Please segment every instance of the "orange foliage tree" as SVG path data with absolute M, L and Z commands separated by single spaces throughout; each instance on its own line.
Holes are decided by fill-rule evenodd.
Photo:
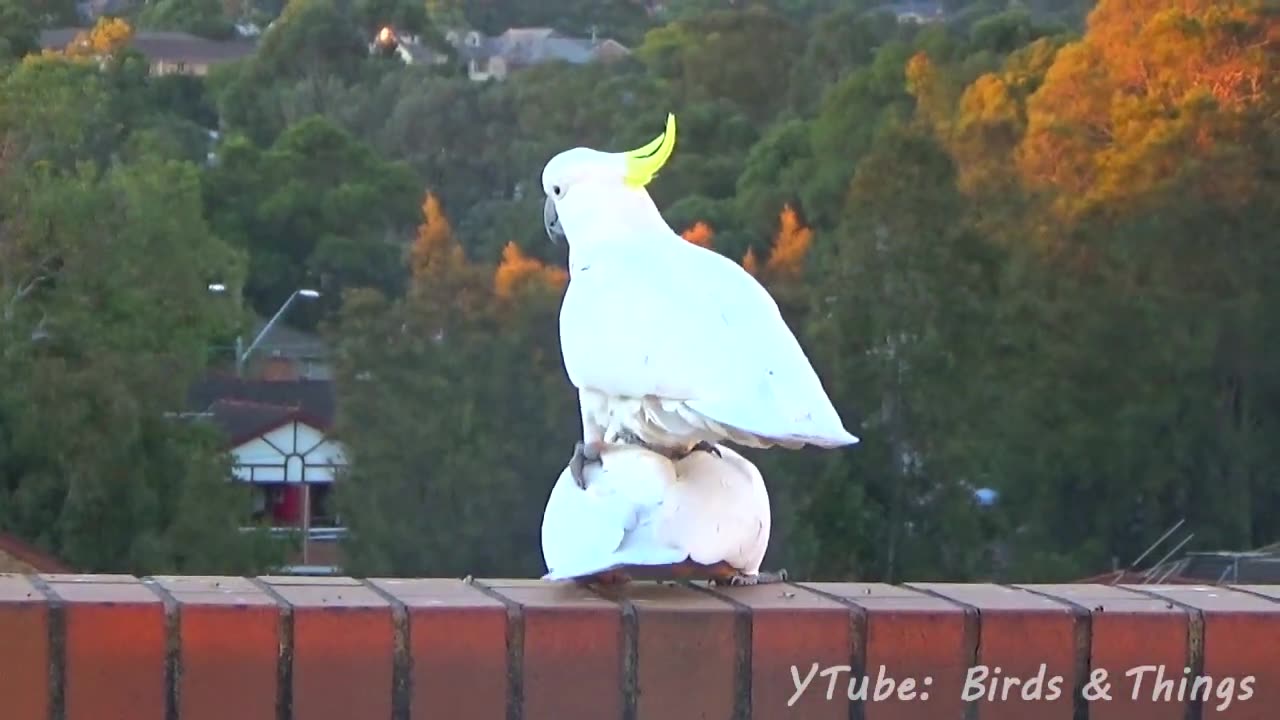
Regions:
M 511 299 L 519 289 L 531 282 L 541 282 L 551 288 L 561 288 L 568 282 L 567 272 L 561 268 L 547 265 L 536 259 L 526 256 L 515 242 L 508 242 L 503 250 L 502 259 L 494 274 L 494 289 L 497 296 L 503 299 Z
M 417 235 L 410 249 L 409 263 L 412 276 L 416 284 L 445 270 L 463 265 L 466 261 L 463 250 L 454 236 L 451 225 L 434 193 L 428 191 L 422 204 L 423 223 L 419 226 Z
M 813 231 L 801 221 L 798 214 L 791 205 L 787 203 L 779 214 L 779 230 L 775 235 L 771 252 L 765 266 L 767 274 L 772 278 L 794 280 L 799 279 L 803 273 L 805 259 L 812 243 Z
M 92 29 L 77 33 L 65 50 L 66 56 L 83 57 L 111 55 L 127 46 L 133 37 L 133 30 L 128 22 L 120 18 L 100 17 Z
M 1027 102 L 1027 132 L 1018 150 L 1018 166 L 1023 178 L 1034 186 L 1054 190 L 1062 200 L 1059 209 L 1072 212 L 1105 203 L 1133 202 L 1192 167 L 1204 169 L 1198 190 L 1220 202 L 1244 201 L 1259 185 L 1262 167 L 1252 159 L 1249 117 L 1274 117 L 1280 106 L 1280 19 L 1247 0 L 1101 0 L 1089 17 L 1087 30 L 1082 40 L 1062 48 L 1039 89 Z
M 703 221 L 697 221 L 696 223 L 685 230 L 681 234 L 684 239 L 694 244 L 709 249 L 713 248 L 714 229 L 707 223 Z
M 408 263 L 411 271 L 409 294 L 417 309 L 430 308 L 432 313 L 445 313 L 456 318 L 479 311 L 488 301 L 487 272 L 484 268 L 469 262 L 461 245 L 455 236 L 450 223 L 434 193 L 427 192 L 422 205 L 423 222 L 409 251 Z

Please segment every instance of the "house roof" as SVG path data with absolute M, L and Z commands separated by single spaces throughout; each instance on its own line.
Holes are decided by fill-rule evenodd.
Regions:
M 256 47 L 255 41 L 240 39 L 219 41 L 203 38 L 183 32 L 153 31 L 139 31 L 134 34 L 130 43 L 131 48 L 137 50 L 152 60 L 198 64 L 213 64 L 238 60 L 252 54 Z M 88 32 L 88 28 L 57 28 L 40 32 L 40 44 L 43 49 L 61 50 L 73 42 L 79 33 Z
M 332 381 L 322 380 L 271 381 L 246 379 L 224 375 L 210 375 L 194 385 L 188 392 L 188 407 L 194 411 L 211 413 L 215 422 L 235 439 L 256 428 L 260 432 L 293 416 L 304 419 L 323 431 L 331 426 L 335 413 L 335 395 Z
M 220 399 L 211 404 L 207 410 L 212 416 L 212 422 L 229 437 L 231 446 L 239 445 L 250 439 L 263 434 L 301 415 L 301 408 L 265 404 L 233 399 Z
M 0 533 L 0 572 L 28 574 L 39 573 L 68 573 L 73 571 L 54 557 L 12 535 Z
M 499 57 L 512 66 L 527 66 L 556 61 L 563 61 L 575 64 L 584 64 L 596 59 L 598 50 L 607 45 L 616 51 L 625 53 L 630 51 L 614 40 L 603 38 L 596 39 L 568 37 L 550 28 L 512 28 L 495 37 L 482 37 L 477 48 L 460 41 L 458 49 L 463 59 L 484 59 Z
M 329 345 L 318 334 L 301 331 L 282 322 L 278 322 L 262 340 L 254 351 L 256 355 L 265 356 L 278 355 L 294 358 L 320 358 L 327 357 L 329 353 Z M 248 337 L 257 337 L 266 326 L 267 320 L 257 317 L 252 327 Z

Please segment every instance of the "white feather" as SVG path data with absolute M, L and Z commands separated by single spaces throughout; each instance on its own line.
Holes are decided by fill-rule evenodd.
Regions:
M 608 230 L 610 237 L 579 243 L 571 238 L 571 278 L 560 312 L 561 347 L 568 376 L 581 393 L 585 439 L 592 441 L 624 428 L 652 444 L 671 446 L 726 440 L 749 447 L 814 445 L 828 448 L 854 444 L 859 439 L 847 431 L 810 362 L 767 290 L 740 266 L 720 254 L 688 242 L 673 233 L 657 215 L 659 221 L 619 231 L 616 220 L 563 219 L 572 238 Z
M 579 489 L 566 467 L 553 487 L 544 513 L 542 541 L 547 580 L 568 580 L 629 566 L 673 565 L 689 559 L 708 566 L 724 561 L 746 575 L 757 574 L 767 548 L 771 525 L 768 495 L 758 468 L 737 453 L 721 445 L 721 458 L 699 451 L 675 463 L 656 453 L 633 445 L 606 449 L 599 465 L 588 464 L 584 472 L 587 490 Z

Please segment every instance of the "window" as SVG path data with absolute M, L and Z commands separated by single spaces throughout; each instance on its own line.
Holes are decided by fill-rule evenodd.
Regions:
M 311 484 L 311 511 L 312 515 L 311 522 L 311 527 L 337 527 L 341 525 L 334 508 L 333 489 L 334 485 L 328 482 L 323 484 Z

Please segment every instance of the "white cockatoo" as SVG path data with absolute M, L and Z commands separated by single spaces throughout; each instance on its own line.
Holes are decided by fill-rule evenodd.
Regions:
M 569 466 L 561 473 L 548 499 L 541 530 L 544 560 L 548 569 L 545 580 L 593 580 L 612 583 L 643 575 L 684 577 L 709 576 L 715 583 L 740 585 L 785 581 L 786 572 L 771 573 L 759 571 L 769 542 L 771 523 L 769 500 L 760 472 L 754 465 L 728 447 L 718 447 L 719 455 L 696 452 L 676 461 L 637 445 L 617 445 L 603 450 L 600 463 L 585 467 L 585 488 L 579 487 Z
M 714 453 L 721 440 L 752 448 L 817 446 L 831 448 L 855 444 L 859 439 L 847 431 L 810 362 L 767 290 L 741 266 L 717 253 L 684 240 L 668 225 L 644 188 L 672 154 L 676 131 L 674 115 L 668 115 L 665 132 L 643 148 L 623 153 L 609 153 L 581 147 L 561 152 L 547 163 L 542 174 L 545 228 L 553 242 L 568 242 L 570 280 L 560 312 L 561 349 L 568 376 L 579 391 L 583 433 L 570 466 L 581 487 L 585 462 L 598 462 L 602 448 L 616 444 L 639 444 L 677 459 L 699 449 Z

